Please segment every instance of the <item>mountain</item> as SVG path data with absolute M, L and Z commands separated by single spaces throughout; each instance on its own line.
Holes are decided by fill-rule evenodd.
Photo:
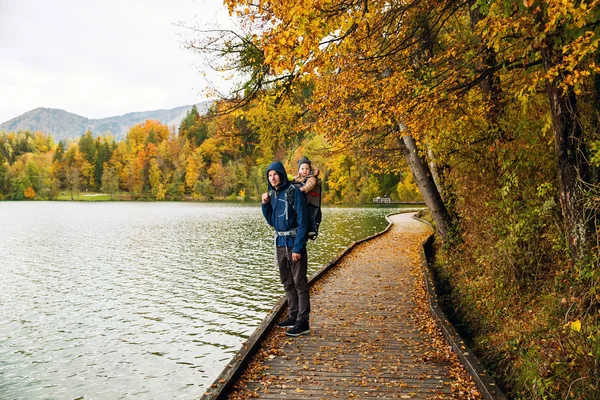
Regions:
M 109 132 L 113 134 L 117 141 L 122 140 L 132 126 L 142 123 L 149 119 L 157 120 L 166 125 L 177 130 L 181 121 L 192 107 L 192 104 L 171 109 L 128 113 L 123 115 L 98 119 L 90 119 L 60 109 L 42 108 L 37 108 L 10 120 L 0 124 L 0 131 L 11 132 L 17 132 L 21 130 L 40 131 L 52 136 L 56 142 L 63 139 L 77 139 L 89 129 L 96 136 Z M 212 101 L 205 101 L 196 105 L 200 114 L 206 113 Z

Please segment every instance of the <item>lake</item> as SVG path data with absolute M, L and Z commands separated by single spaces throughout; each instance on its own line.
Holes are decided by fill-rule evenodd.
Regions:
M 283 293 L 273 261 L 272 232 L 264 221 L 258 204 L 99 202 L 0 202 L 0 399 L 198 399 L 259 324 Z M 354 241 L 382 230 L 388 224 L 383 216 L 398 209 L 368 207 L 356 208 L 323 208 L 323 221 L 319 238 L 308 244 L 310 276 Z

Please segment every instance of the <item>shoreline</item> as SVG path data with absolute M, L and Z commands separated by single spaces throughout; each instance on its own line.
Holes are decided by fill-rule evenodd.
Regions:
M 166 203 L 178 202 L 193 203 L 217 203 L 240 204 L 251 204 L 260 202 L 260 198 L 238 198 L 234 199 L 226 198 L 215 198 L 211 199 L 207 198 L 195 199 L 191 198 L 169 199 L 159 200 L 147 198 L 142 198 L 134 199 L 128 196 L 112 199 L 104 197 L 110 197 L 110 194 L 100 193 L 91 193 L 89 194 L 82 194 L 75 199 L 65 198 L 45 199 L 41 198 L 17 200 L 0 198 L 0 202 L 115 202 Z M 323 203 L 322 207 L 361 207 L 384 208 L 397 208 L 403 206 L 411 206 L 423 208 L 427 205 L 423 202 L 394 202 L 391 203 Z M 70 195 L 64 195 L 63 197 L 70 197 Z

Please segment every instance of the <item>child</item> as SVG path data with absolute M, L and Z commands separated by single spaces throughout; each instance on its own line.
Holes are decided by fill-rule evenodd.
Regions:
M 299 183 L 303 185 L 299 188 L 304 194 L 305 192 L 308 207 L 309 221 L 309 229 L 308 238 L 315 240 L 318 233 L 318 227 L 321 220 L 320 199 L 321 201 L 321 183 L 318 178 L 319 172 L 318 168 L 312 168 L 310 159 L 303 157 L 298 161 L 298 175 L 294 179 L 294 183 Z

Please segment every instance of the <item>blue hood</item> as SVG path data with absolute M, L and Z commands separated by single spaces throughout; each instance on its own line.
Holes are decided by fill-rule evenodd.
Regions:
M 269 171 L 274 170 L 279 174 L 281 184 L 277 189 L 278 191 L 286 188 L 289 184 L 289 180 L 286 172 L 284 167 L 282 163 L 278 161 L 273 161 L 268 167 L 266 173 L 267 181 L 269 189 L 276 190 L 272 186 L 268 178 Z

